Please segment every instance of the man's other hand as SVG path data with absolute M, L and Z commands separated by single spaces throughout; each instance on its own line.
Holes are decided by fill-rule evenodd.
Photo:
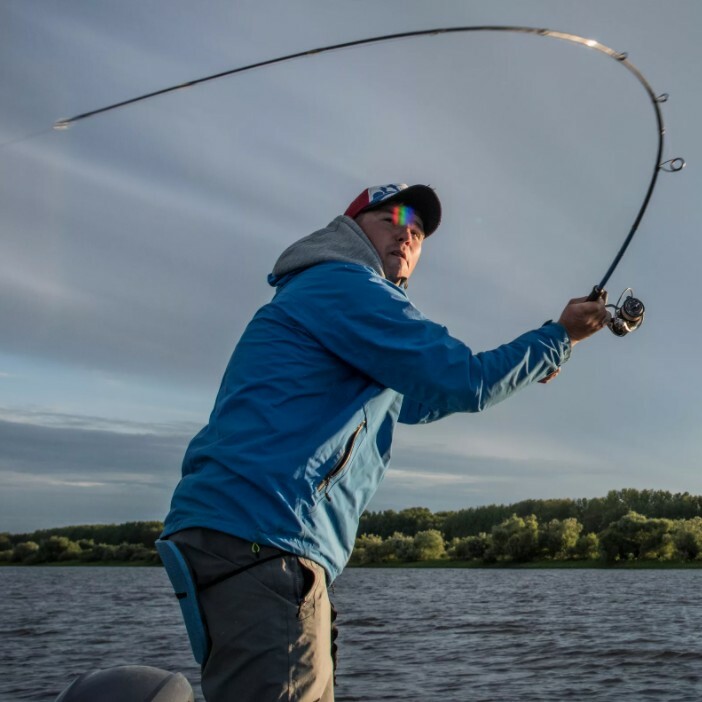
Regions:
M 562 368 L 558 368 L 550 374 L 544 378 L 538 381 L 539 383 L 544 384 L 545 384 L 555 379 L 559 374 Z

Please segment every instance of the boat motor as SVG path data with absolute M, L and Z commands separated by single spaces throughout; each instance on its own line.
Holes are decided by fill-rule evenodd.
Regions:
M 75 679 L 59 696 L 54 702 L 194 702 L 194 693 L 187 679 L 180 673 L 174 673 L 150 666 L 126 665 L 86 673 Z

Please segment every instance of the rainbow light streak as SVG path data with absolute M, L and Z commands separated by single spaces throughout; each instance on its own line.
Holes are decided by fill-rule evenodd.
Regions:
M 406 226 L 413 223 L 415 218 L 415 213 L 413 208 L 405 205 L 398 205 L 392 208 L 392 220 L 394 225 L 399 226 Z

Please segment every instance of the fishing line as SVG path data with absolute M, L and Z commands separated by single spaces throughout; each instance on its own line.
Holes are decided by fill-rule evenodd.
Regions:
M 501 32 L 518 33 L 562 40 L 593 49 L 610 57 L 626 68 L 638 81 L 646 92 L 654 109 L 657 129 L 657 151 L 651 178 L 641 206 L 623 243 L 599 284 L 594 286 L 588 299 L 594 300 L 604 295 L 604 288 L 633 239 L 650 201 L 660 171 L 679 172 L 685 165 L 685 160 L 679 157 L 663 161 L 664 139 L 665 130 L 660 105 L 668 100 L 668 94 L 656 94 L 641 72 L 629 61 L 626 53 L 617 51 L 594 40 L 570 33 L 542 28 L 515 26 L 488 25 L 484 26 L 471 26 L 449 27 L 410 31 L 366 38 L 326 46 L 290 54 L 238 67 L 168 87 L 58 121 L 54 125 L 54 129 L 65 129 L 82 120 L 158 96 L 255 69 L 301 58 L 349 48 L 423 36 L 433 36 L 474 32 Z
M 40 136 L 50 133 L 57 128 L 55 125 L 53 127 L 49 127 L 26 135 L 14 138 L 0 144 L 0 149 L 20 143 L 31 140 L 35 139 Z

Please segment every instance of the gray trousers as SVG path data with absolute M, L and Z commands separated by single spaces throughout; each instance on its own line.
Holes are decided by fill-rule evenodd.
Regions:
M 312 561 L 265 546 L 257 547 L 246 541 L 215 531 L 197 528 L 185 530 L 168 537 L 177 543 L 194 572 L 197 585 L 203 588 L 199 597 L 211 643 L 210 653 L 202 669 L 202 690 L 207 702 L 333 702 L 332 609 L 328 595 L 324 568 Z M 253 563 L 257 564 L 230 578 L 226 574 Z

